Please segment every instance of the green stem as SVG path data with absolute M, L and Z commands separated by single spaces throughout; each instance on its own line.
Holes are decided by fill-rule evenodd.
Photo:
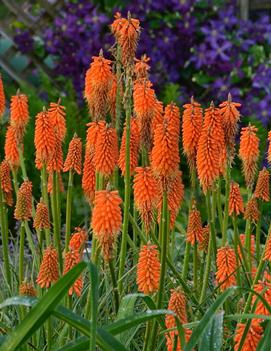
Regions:
M 193 266 L 194 272 L 193 270 L 194 287 L 195 294 L 197 295 L 198 285 L 198 257 L 197 242 L 195 242 L 193 250 Z
M 32 235 L 33 235 L 30 229 L 29 225 L 27 221 L 24 221 L 24 225 L 27 239 L 32 255 L 33 261 L 34 259 L 34 264 L 37 268 L 38 269 L 39 267 L 38 261 L 39 263 L 39 261 L 36 256 L 37 255 L 37 251 L 33 239 Z
M 8 284 L 11 288 L 11 277 L 10 268 L 9 257 L 8 238 L 9 234 L 8 231 L 8 227 L 7 222 L 8 224 L 7 213 L 7 209 L 4 201 L 1 184 L 0 187 L 0 216 L 1 224 L 2 240 L 3 256 L 5 273 Z
M 224 217 L 223 223 L 222 238 L 222 246 L 225 246 L 225 244 L 227 240 L 228 219 L 229 206 L 229 202 L 230 184 L 230 165 L 228 164 L 226 172 L 225 185 L 226 190 L 225 195 Z
M 20 240 L 19 257 L 19 285 L 21 285 L 24 279 L 24 251 L 25 233 L 25 222 L 23 221 L 20 226 Z
M 65 251 L 67 252 L 68 250 L 71 232 L 71 216 L 72 200 L 73 182 L 73 172 L 71 169 L 69 172 L 69 177 L 67 194 L 66 213 L 66 227 L 65 246 Z
M 60 225 L 59 222 L 60 219 L 58 214 L 57 201 L 58 194 L 57 191 L 57 181 L 58 181 L 56 172 L 53 172 L 53 176 L 52 174 L 53 179 L 52 200 L 53 223 L 54 244 L 57 250 L 58 254 L 58 257 L 60 269 L 61 273 L 63 269 L 63 263 L 61 245 Z
M 237 222 L 237 218 L 235 214 L 234 214 L 232 218 L 234 231 L 234 248 L 237 261 L 237 264 L 238 268 L 236 273 L 237 279 L 237 285 L 240 286 L 241 286 L 241 281 L 239 267 L 239 263 L 241 263 L 239 259 L 238 248 L 238 235 Z
M 251 248 L 251 222 L 248 218 L 246 221 L 245 232 L 245 247 L 248 258 L 249 264 L 249 271 L 251 272 L 252 265 Z
M 120 138 L 121 122 L 121 109 L 122 111 L 121 104 L 121 88 L 122 84 L 121 79 L 121 48 L 119 44 L 117 46 L 116 69 L 117 88 L 116 93 L 116 129 L 118 137 L 118 139 Z
M 259 213 L 260 213 L 259 218 L 257 222 L 256 231 L 256 258 L 258 262 L 260 258 L 260 240 L 261 230 L 262 218 L 263 206 L 263 202 L 264 201 L 260 200 Z
M 125 168 L 125 180 L 124 178 L 125 187 L 124 206 L 123 225 L 121 242 L 120 257 L 119 269 L 118 282 L 118 286 L 119 294 L 122 295 L 123 285 L 122 277 L 124 273 L 127 245 L 128 228 L 129 224 L 130 195 L 131 190 L 130 179 L 130 134 L 132 107 L 132 101 L 131 97 L 132 93 L 132 80 L 130 76 L 127 79 L 126 94 L 127 100 L 125 104 L 126 116 L 126 123 L 125 121 L 126 129 L 126 146 L 125 151 L 126 149 L 125 163 L 126 161 Z
M 19 189 L 18 186 L 17 174 L 17 170 L 14 170 L 13 168 L 11 169 L 12 173 L 13 183 L 15 191 L 16 196 L 17 194 Z
M 19 157 L 21 169 L 22 171 L 23 179 L 26 180 L 28 179 L 25 165 L 23 153 L 21 148 L 20 146 L 18 147 Z
M 219 221 L 221 232 L 222 234 L 223 230 L 223 215 L 222 211 L 221 194 L 221 180 L 219 177 L 218 181 L 217 192 L 216 191 L 217 201 L 217 209 L 218 213 Z
M 47 174 L 45 165 L 44 164 L 41 170 L 41 180 L 42 196 L 43 200 L 47 207 L 49 212 L 49 203 L 47 185 Z M 51 243 L 50 235 L 50 231 L 47 229 L 45 229 L 45 234 L 47 248 Z
M 215 221 L 214 214 L 214 210 L 212 210 L 211 203 L 211 197 L 210 190 L 208 190 L 206 196 L 206 201 L 208 217 L 209 225 L 210 223 L 211 236 L 213 251 L 214 257 L 216 261 L 216 254 L 217 250 L 216 239 L 215 224 L 214 219 Z M 214 201 L 212 204 L 214 209 Z
M 114 297 L 115 301 L 115 308 L 116 314 L 117 314 L 119 307 L 119 297 L 117 285 L 117 282 L 115 274 L 114 266 L 114 262 L 111 258 L 108 263 L 109 265 L 110 272 L 113 286 Z

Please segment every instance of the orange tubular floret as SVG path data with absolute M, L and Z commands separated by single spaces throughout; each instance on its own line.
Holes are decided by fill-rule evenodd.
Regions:
M 102 249 L 103 256 L 106 261 L 110 260 L 112 256 L 112 251 L 118 235 L 121 229 L 122 217 L 120 205 L 122 201 L 119 196 L 117 191 L 102 190 L 100 191 L 96 191 L 95 195 L 94 206 L 91 225 L 95 236 L 99 242 Z
M 68 153 L 64 164 L 63 171 L 66 172 L 70 170 L 74 170 L 77 174 L 81 174 L 82 162 L 82 143 L 80 138 L 79 138 L 75 135 L 71 141 L 69 145 Z
M 134 111 L 137 117 L 139 124 L 140 133 L 142 144 L 149 150 L 152 144 L 152 119 L 154 115 L 157 102 L 154 89 L 152 88 L 152 84 L 149 80 L 145 79 L 139 79 L 134 82 L 133 101 L 134 99 Z
M 27 180 L 22 183 L 22 184 L 19 189 L 17 196 L 17 200 L 14 215 L 15 219 L 22 221 L 24 220 L 28 221 L 32 216 L 32 183 Z
M 43 164 L 47 164 L 52 158 L 54 154 L 56 145 L 56 140 L 54 128 L 49 118 L 48 113 L 45 109 L 42 112 L 38 113 L 36 117 L 34 142 L 36 149 L 36 168 L 41 169 Z
M 182 124 L 183 144 L 183 150 L 188 160 L 190 170 L 194 170 L 196 166 L 196 157 L 198 145 L 202 127 L 203 121 L 203 115 L 201 105 L 194 101 L 192 96 L 190 104 L 186 104 L 183 106 L 184 108 Z
M 116 129 L 107 125 L 103 127 L 105 128 L 100 128 L 97 138 L 94 157 L 94 162 L 96 171 L 100 173 L 106 177 L 108 177 L 112 174 L 114 170 L 117 165 L 118 159 L 118 143 Z
M 229 215 L 237 215 L 237 216 L 242 213 L 244 213 L 244 207 L 243 200 L 241 195 L 239 186 L 237 183 L 233 182 L 232 181 L 230 186 L 229 203 Z
M 104 121 L 101 121 L 97 122 L 91 122 L 87 124 L 88 130 L 87 128 L 86 145 L 86 150 L 89 151 L 94 152 L 98 136 L 100 132 L 100 130 L 104 130 L 106 126 L 106 122 Z
M 253 185 L 257 169 L 257 163 L 259 155 L 259 139 L 256 134 L 257 128 L 253 126 L 249 125 L 248 127 L 242 128 L 241 133 L 240 143 L 239 156 L 242 161 L 244 176 L 245 174 L 245 179 L 247 186 L 251 188 Z
M 161 177 L 162 182 L 163 182 L 175 177 L 177 172 L 180 160 L 179 154 L 178 139 L 178 134 L 175 127 L 167 120 L 169 119 L 164 119 L 163 124 L 157 125 L 154 135 L 154 145 L 151 154 L 151 161 L 153 170 L 155 175 Z
M 142 220 L 146 227 L 147 232 L 148 231 L 153 220 L 154 211 L 157 205 L 158 199 L 158 181 L 154 178 L 153 173 L 150 167 L 137 167 L 135 170 L 136 173 L 134 179 L 134 197 L 135 205 L 139 212 Z
M 264 260 L 267 260 L 271 262 L 271 238 L 270 231 L 268 237 L 265 247 L 264 258 Z
M 95 192 L 96 177 L 95 176 L 95 168 L 93 160 L 94 155 L 93 153 L 86 150 L 84 163 L 83 167 L 82 184 L 82 188 L 85 195 L 90 204 L 93 204 Z
M 64 266 L 63 275 L 67 274 L 70 270 L 80 262 L 81 258 L 81 256 L 78 251 L 69 251 L 65 253 Z M 78 297 L 82 295 L 81 294 L 83 287 L 83 278 L 81 274 L 78 279 L 77 279 L 69 290 L 68 293 L 70 297 L 73 293 L 74 292 Z
M 112 86 L 112 81 L 114 78 L 111 67 L 112 61 L 104 58 L 101 50 L 99 57 L 94 56 L 92 57 L 93 61 L 90 66 L 86 73 L 85 82 L 85 97 L 88 103 L 89 109 L 93 120 L 99 120 L 104 118 L 109 108 L 108 101 L 108 96 L 110 89 Z
M 269 131 L 268 134 L 268 142 L 269 142 L 268 146 L 267 159 L 270 166 L 271 164 L 271 131 Z
M 190 243 L 191 243 L 194 247 L 195 243 L 200 243 L 203 241 L 202 228 L 201 215 L 199 211 L 197 210 L 195 200 L 192 206 L 192 207 L 192 208 L 189 214 L 187 233 L 186 241 Z
M 235 276 L 237 267 L 236 257 L 234 249 L 227 247 L 223 247 L 217 250 L 217 261 L 216 259 L 217 267 L 216 278 L 221 290 L 224 290 L 236 284 L 236 280 Z
M 175 103 L 172 102 L 165 107 L 164 118 L 168 120 L 171 125 L 175 128 L 178 135 L 179 137 L 180 131 L 180 111 L 178 107 L 177 107 Z
M 271 285 L 269 282 L 265 281 L 258 281 L 258 283 L 253 286 L 253 290 L 259 294 L 265 299 L 269 306 L 271 305 Z M 256 307 L 254 313 L 260 315 L 270 315 L 269 311 L 268 310 L 261 300 L 255 295 L 253 295 L 252 304 L 253 306 L 257 299 L 258 299 Z M 262 319 L 256 319 L 261 323 Z
M 11 126 L 9 126 L 6 133 L 5 144 L 5 158 L 8 162 L 11 167 L 12 168 L 16 168 L 18 167 L 20 163 L 19 156 L 18 143 L 17 145 L 16 133 L 15 129 Z
M 188 322 L 187 318 L 186 307 L 186 299 L 182 290 L 178 288 L 174 290 L 172 288 L 168 307 L 167 309 L 174 312 L 177 316 L 180 322 L 184 324 Z M 174 342 L 175 336 L 178 336 L 178 330 L 173 330 L 166 334 L 167 351 L 174 351 Z M 166 328 L 169 329 L 176 328 L 176 323 L 174 315 L 167 314 L 165 320 Z M 186 342 L 188 342 L 192 333 L 190 329 L 185 329 L 185 336 Z M 177 337 L 177 346 L 176 350 L 181 351 L 182 349 L 180 339 L 181 338 Z
M 6 101 L 5 96 L 3 83 L 1 75 L 0 76 L 0 117 L 1 119 L 5 111 L 5 107 Z
M 52 247 L 48 247 L 44 252 L 42 262 L 40 268 L 40 270 L 36 281 L 38 285 L 42 288 L 49 288 L 51 284 L 56 282 L 59 278 L 58 263 L 58 255 L 56 249 Z
M 60 139 L 56 138 L 55 150 L 54 151 L 52 155 L 52 158 L 48 161 L 47 166 L 47 171 L 50 172 L 54 171 L 59 173 L 60 172 L 62 171 L 63 167 L 63 157 L 62 144 Z
M 255 222 L 258 221 L 260 214 L 258 207 L 257 199 L 253 196 L 253 197 L 249 199 L 246 206 L 244 216 L 245 219 L 248 219 Z
M 258 345 L 263 333 L 263 329 L 257 321 L 253 320 L 252 321 L 242 347 L 242 351 L 256 351 Z M 237 325 L 236 332 L 234 340 L 235 342 L 234 351 L 238 351 L 242 337 L 246 327 L 246 323 L 238 323 Z
M 270 188 L 269 184 L 270 180 L 270 175 L 268 170 L 264 167 L 259 173 L 258 179 L 256 185 L 255 191 L 254 194 L 255 198 L 257 198 L 263 201 L 268 202 L 270 201 Z
M 76 226 L 75 231 L 72 236 L 69 243 L 69 249 L 72 250 L 80 252 L 82 255 L 84 247 L 87 240 L 87 233 L 85 229 L 78 227 L 77 228 Z
M 234 148 L 235 141 L 235 137 L 237 133 L 238 127 L 238 123 L 240 119 L 240 113 L 237 108 L 238 108 L 242 105 L 240 103 L 232 102 L 231 94 L 229 92 L 228 96 L 228 100 L 223 102 L 219 105 L 221 114 L 222 116 L 222 123 L 225 134 L 225 140 L 227 147 L 228 147 L 230 152 L 233 152 Z
M 11 206 L 13 205 L 13 201 L 12 192 L 13 194 L 12 183 L 10 173 L 10 168 L 9 163 L 5 160 L 3 160 L 0 166 L 0 182 L 4 198 L 4 201 L 8 204 L 6 205 Z
M 131 118 L 130 135 L 130 174 L 133 174 L 134 171 L 137 166 L 138 162 L 139 149 L 140 141 L 140 134 L 137 121 L 135 118 Z M 119 157 L 118 164 L 120 169 L 123 176 L 125 175 L 126 165 L 126 126 L 124 126 L 124 130 L 123 131 L 121 144 Z
M 160 262 L 158 256 L 158 251 L 156 245 L 147 244 L 141 247 L 139 254 L 139 258 L 137 268 L 137 280 L 138 290 L 146 294 L 151 294 L 158 291 L 160 275 Z
M 110 83 L 108 95 L 108 106 L 110 115 L 113 121 L 115 121 L 116 117 L 116 106 L 117 88 L 118 90 L 117 82 L 117 78 L 115 74 L 112 74 L 112 78 Z M 122 88 L 121 83 L 120 81 L 119 91 L 120 89 L 119 93 L 122 97 Z
M 199 250 L 201 250 L 205 252 L 206 254 L 208 250 L 208 249 L 210 234 L 210 230 L 209 225 L 206 225 L 206 226 L 202 228 L 202 240 L 199 245 Z
M 47 207 L 45 203 L 41 200 L 37 205 L 36 212 L 33 225 L 35 229 L 50 229 L 49 212 Z
M 25 281 L 24 282 L 23 281 L 19 287 L 19 295 L 24 296 L 36 297 L 37 296 L 37 292 L 32 283 L 29 283 Z
M 28 99 L 26 95 L 17 93 L 16 95 L 11 97 L 10 114 L 10 123 L 14 128 L 16 132 L 16 136 L 19 143 L 22 141 L 23 136 L 26 124 L 28 123 L 29 118 L 28 103 Z
M 59 139 L 61 143 L 64 140 L 66 132 L 66 118 L 65 107 L 61 105 L 60 104 L 60 100 L 56 103 L 50 103 L 50 106 L 48 112 L 48 116 L 54 128 L 56 135 L 57 139 Z

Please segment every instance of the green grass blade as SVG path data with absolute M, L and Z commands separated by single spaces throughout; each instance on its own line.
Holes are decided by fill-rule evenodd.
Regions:
M 268 322 L 267 327 L 266 326 L 264 334 L 258 345 L 257 350 L 258 351 L 265 351 L 270 350 L 271 331 L 271 322 Z
M 222 306 L 225 301 L 233 292 L 233 291 L 237 289 L 233 287 L 228 289 L 220 295 L 218 297 L 203 317 L 198 325 L 193 332 L 190 339 L 188 343 L 184 349 L 184 351 L 192 351 L 199 341 L 200 339 L 207 327 L 214 317 L 217 310 Z
M 96 349 L 96 338 L 97 320 L 98 310 L 99 288 L 99 278 L 97 269 L 95 265 L 90 262 L 89 261 L 88 266 L 90 276 L 91 286 L 90 285 L 91 292 L 90 290 L 91 296 L 91 323 L 92 321 L 90 328 L 91 328 L 90 333 L 91 336 L 90 341 L 90 351 L 95 351 Z
M 32 309 L 27 315 L 23 321 L 9 334 L 5 342 L 1 345 L 0 350 L 3 351 L 13 351 L 26 342 L 31 336 L 46 320 L 63 297 L 66 294 L 70 287 L 81 273 L 86 266 L 85 262 L 81 262 L 71 270 L 63 277 L 52 287 L 48 291 L 39 301 Z
M 84 336 L 83 336 L 69 343 L 63 347 L 57 350 L 58 351 L 84 351 L 89 350 L 89 347 L 90 339 Z
M 200 340 L 199 345 L 199 351 L 203 351 L 207 350 L 212 351 L 217 351 L 222 349 L 223 339 L 223 321 L 224 311 L 222 311 L 218 313 L 212 318 L 212 320 L 207 326 Z

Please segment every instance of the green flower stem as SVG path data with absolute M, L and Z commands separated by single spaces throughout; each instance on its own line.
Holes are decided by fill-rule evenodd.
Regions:
M 56 172 L 53 172 L 53 183 L 52 196 L 51 198 L 52 202 L 53 222 L 53 224 L 54 244 L 57 250 L 60 269 L 61 273 L 63 269 L 63 263 L 61 245 L 60 225 L 59 220 L 60 222 L 60 218 L 58 212 L 57 200 L 58 196 L 57 189 L 57 183 L 58 181 Z M 69 192 L 69 187 L 68 190 Z
M 24 279 L 24 252 L 25 234 L 25 223 L 23 220 L 20 225 L 20 239 L 19 256 L 19 285 L 21 285 Z
M 251 249 L 251 222 L 248 218 L 246 221 L 245 232 L 245 247 L 248 258 L 249 264 L 249 271 L 251 271 L 252 265 Z
M 240 262 L 238 251 L 238 235 L 239 237 L 237 226 L 237 218 L 235 214 L 234 214 L 232 218 L 234 231 L 234 247 L 237 263 L 238 268 L 236 273 L 237 281 L 237 285 L 240 286 L 241 286 L 241 282 L 239 260 Z
M 19 145 L 18 149 L 19 155 L 20 165 L 22 172 L 23 179 L 26 180 L 28 179 L 25 165 L 23 153 L 21 148 Z
M 115 310 L 116 314 L 117 314 L 119 307 L 119 295 L 118 293 L 117 282 L 114 267 L 114 263 L 113 259 L 110 259 L 108 263 L 109 265 L 110 273 L 112 281 L 113 286 L 113 290 L 115 303 Z
M 217 247 L 216 240 L 215 221 L 215 214 L 214 212 L 215 202 L 213 201 L 211 206 L 211 197 L 210 190 L 208 190 L 206 196 L 206 201 L 208 217 L 208 221 L 210 225 L 211 235 L 212 245 L 213 249 L 214 259 L 216 260 Z
M 257 222 L 256 231 L 256 258 L 258 262 L 260 259 L 260 243 L 261 227 L 262 221 L 263 205 L 263 201 L 261 200 L 258 201 L 260 202 L 259 209 L 259 214 L 260 212 L 259 218 Z
M 125 176 L 124 180 L 125 186 L 124 205 L 123 224 L 121 240 L 120 259 L 119 268 L 118 283 L 118 287 L 119 293 L 121 296 L 123 288 L 123 284 L 122 277 L 124 273 L 125 264 L 127 247 L 127 241 L 129 221 L 130 199 L 131 186 L 130 171 L 130 129 L 131 125 L 132 103 L 132 79 L 130 75 L 127 78 L 125 95 L 126 97 L 125 107 L 126 115 L 126 123 L 125 121 L 126 129 L 126 146 L 125 151 L 126 149 L 125 163 L 126 161 L 125 168 Z
M 122 84 L 121 77 L 121 49 L 120 45 L 117 45 L 117 49 L 116 66 L 116 77 L 117 81 L 116 100 L 116 129 L 118 137 L 118 140 L 120 140 L 121 122 L 121 113 L 122 109 L 121 98 L 121 88 Z
M 222 246 L 225 246 L 225 244 L 227 240 L 228 219 L 229 203 L 230 185 L 230 165 L 228 164 L 227 166 L 225 182 L 225 189 L 226 189 L 225 193 L 225 197 L 224 216 L 223 224 L 222 237 Z
M 223 230 L 223 214 L 222 210 L 221 195 L 221 180 L 219 177 L 218 181 L 216 195 L 217 199 L 216 204 L 217 202 L 217 208 L 219 221 L 221 232 L 222 234 Z
M 17 196 L 18 190 L 18 185 L 17 174 L 17 170 L 15 170 L 12 168 L 11 170 L 12 174 L 12 178 L 13 184 L 15 191 L 16 196 Z
M 197 295 L 198 285 L 198 257 L 197 242 L 195 242 L 193 249 L 193 272 L 194 290 L 196 295 Z
M 70 170 L 69 173 L 68 188 L 67 193 L 66 212 L 66 226 L 65 245 L 65 251 L 67 252 L 68 250 L 71 232 L 71 217 L 72 201 L 73 183 L 73 170 Z
M 46 167 L 44 164 L 41 170 L 41 180 L 42 196 L 43 200 L 47 207 L 49 212 L 49 202 L 48 195 L 47 180 L 47 176 Z M 46 247 L 50 246 L 51 242 L 50 234 L 50 230 L 46 229 L 45 230 Z
M 4 268 L 7 282 L 10 287 L 11 287 L 11 275 L 9 259 L 8 238 L 9 233 L 8 231 L 8 227 L 7 210 L 2 191 L 1 183 L 0 185 L 0 219 L 1 223 L 2 243 L 3 254 Z
M 39 261 L 36 256 L 37 254 L 37 252 L 34 241 L 33 240 L 32 233 L 29 226 L 28 221 L 24 221 L 24 226 L 27 239 L 32 255 L 34 262 L 34 263 L 38 269 L 38 261 Z

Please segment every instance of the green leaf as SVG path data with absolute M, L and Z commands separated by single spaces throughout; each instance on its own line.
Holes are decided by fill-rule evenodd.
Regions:
M 193 332 L 190 339 L 188 343 L 184 349 L 184 351 L 192 351 L 199 341 L 200 339 L 207 327 L 214 317 L 217 310 L 222 306 L 225 301 L 233 292 L 237 288 L 233 287 L 228 289 L 220 295 L 218 297 L 212 305 L 205 314 Z
M 271 322 L 268 322 L 267 327 L 266 326 L 264 334 L 257 347 L 257 351 L 271 350 L 270 349 L 271 331 Z
M 221 350 L 223 342 L 223 321 L 224 311 L 221 311 L 214 316 L 212 320 L 207 326 L 200 340 L 199 345 L 199 351 L 203 351 L 207 350 L 212 351 L 217 351 Z
M 32 309 L 27 315 L 23 321 L 10 333 L 5 341 L 0 348 L 1 351 L 13 351 L 26 342 L 31 336 L 46 320 L 50 315 L 54 309 L 68 291 L 70 287 L 81 273 L 84 269 L 86 267 L 86 263 L 82 262 L 76 266 L 72 269 L 64 276 L 52 287 L 48 291 L 39 301 Z
M 77 339 L 76 340 L 69 343 L 60 349 L 56 350 L 59 351 L 82 351 L 89 350 L 89 347 L 90 339 L 84 336 Z
M 89 272 L 90 276 L 91 285 L 89 289 L 90 289 L 91 299 L 91 322 L 92 320 L 90 334 L 91 334 L 90 345 L 90 351 L 95 351 L 96 349 L 96 338 L 97 320 L 98 310 L 99 288 L 99 281 L 98 272 L 96 267 L 93 263 L 89 262 L 88 265 Z
M 135 304 L 138 297 L 136 294 L 129 294 L 131 295 L 126 295 L 121 301 L 116 321 L 124 319 L 128 316 L 133 315 L 134 311 Z M 137 326 L 120 333 L 117 337 L 117 338 L 121 343 L 127 347 L 134 336 L 138 329 L 138 326 Z

